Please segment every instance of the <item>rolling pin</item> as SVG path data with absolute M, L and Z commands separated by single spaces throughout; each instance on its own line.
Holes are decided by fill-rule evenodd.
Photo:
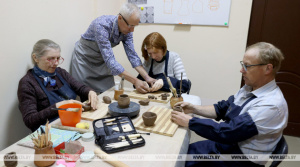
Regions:
M 84 129 L 72 127 L 59 125 L 51 125 L 51 127 L 63 130 L 77 131 L 82 134 L 83 133 L 85 133 L 92 132 L 86 129 Z
M 107 162 L 115 167 L 129 167 L 129 166 L 120 161 L 104 152 L 98 148 L 97 147 L 94 151 L 94 152 L 98 157 Z

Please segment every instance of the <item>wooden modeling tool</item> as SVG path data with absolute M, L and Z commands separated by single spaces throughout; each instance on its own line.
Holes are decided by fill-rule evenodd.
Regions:
M 181 97 L 182 84 L 182 77 L 183 73 L 181 71 L 181 77 L 180 84 L 180 88 L 179 97 Z
M 55 111 L 60 110 L 62 110 L 74 112 L 77 112 L 81 109 L 79 108 L 51 108 L 52 112 L 54 109 Z
M 37 133 L 37 138 L 33 133 L 31 136 L 32 142 L 34 143 L 35 147 L 40 148 L 48 147 L 50 144 L 51 138 L 51 134 L 49 132 L 51 127 L 50 127 L 48 119 L 47 122 L 45 126 L 45 131 L 44 129 L 40 127 L 41 134 L 40 135 L 38 130 Z M 49 136 L 50 134 L 50 138 Z
M 174 88 L 169 77 L 166 76 L 165 73 L 163 73 L 168 83 L 170 91 L 171 91 L 174 97 L 178 97 L 177 93 L 176 88 Z
M 103 151 L 98 148 L 97 147 L 94 151 L 95 154 L 100 158 L 113 166 L 118 167 L 129 167 L 129 166 L 120 161 L 113 157 L 109 155 Z

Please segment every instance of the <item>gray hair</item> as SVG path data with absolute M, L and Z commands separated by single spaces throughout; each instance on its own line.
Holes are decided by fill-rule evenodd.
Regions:
M 282 52 L 278 48 L 273 45 L 269 43 L 264 42 L 261 42 L 254 44 L 248 47 L 247 48 L 246 50 L 248 50 L 253 48 L 257 48 L 259 52 L 258 58 L 259 58 L 261 64 L 272 64 L 273 66 L 274 71 L 274 75 L 279 71 L 281 66 L 281 62 L 284 60 L 284 56 Z
M 123 4 L 120 10 L 120 14 L 124 17 L 126 18 L 130 18 L 131 16 L 132 15 L 133 15 L 137 18 L 135 19 L 140 19 L 141 15 L 139 8 L 134 4 L 132 3 L 126 3 L 124 4 Z
M 32 60 L 35 65 L 36 63 L 33 58 L 32 56 L 35 55 L 37 59 L 38 58 L 39 58 L 45 55 L 45 53 L 51 49 L 55 49 L 61 51 L 61 50 L 60 46 L 51 40 L 47 39 L 42 39 L 38 41 L 37 41 L 34 46 L 31 54 Z

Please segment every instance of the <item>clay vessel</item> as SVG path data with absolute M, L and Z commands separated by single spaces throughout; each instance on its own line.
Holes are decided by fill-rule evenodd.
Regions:
M 52 146 L 53 144 L 50 140 L 49 142 L 49 146 L 42 148 L 37 148 L 36 146 L 34 147 L 35 151 L 34 160 L 34 164 L 39 167 L 44 167 L 49 166 L 55 163 L 56 159 L 56 155 L 53 147 Z M 48 154 L 48 156 L 43 156 L 46 154 Z
M 7 153 L 4 157 L 4 163 L 6 167 L 16 167 L 18 163 L 17 159 L 16 152 L 9 152 L 11 153 Z
M 161 100 L 167 100 L 167 94 L 161 94 Z
M 172 96 L 170 100 L 170 105 L 173 110 L 174 105 L 178 102 L 184 101 L 183 100 L 183 98 L 181 97 L 176 97 Z
M 121 108 L 128 108 L 130 104 L 130 99 L 128 95 L 126 94 L 121 94 L 118 99 L 118 106 Z
M 145 112 L 142 116 L 144 123 L 146 126 L 153 126 L 157 118 L 157 114 L 152 112 Z
M 124 93 L 124 90 L 122 89 L 120 90 L 113 90 L 115 91 L 114 94 L 114 99 L 117 101 L 120 95 Z
M 183 112 L 183 108 L 180 106 L 175 106 L 174 105 L 173 110 L 180 112 Z

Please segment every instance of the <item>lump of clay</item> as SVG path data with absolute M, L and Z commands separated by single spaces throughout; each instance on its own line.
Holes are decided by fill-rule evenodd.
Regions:
M 111 103 L 111 98 L 107 96 L 104 96 L 103 99 L 104 103 L 109 104 Z
M 150 101 L 149 99 L 144 99 L 146 100 L 140 100 L 139 103 L 144 106 L 148 105 Z
M 154 99 L 156 97 L 153 95 L 148 95 L 148 99 Z
M 93 109 L 91 107 L 90 104 L 83 103 L 85 104 L 81 107 L 85 110 L 83 111 L 89 111 Z

